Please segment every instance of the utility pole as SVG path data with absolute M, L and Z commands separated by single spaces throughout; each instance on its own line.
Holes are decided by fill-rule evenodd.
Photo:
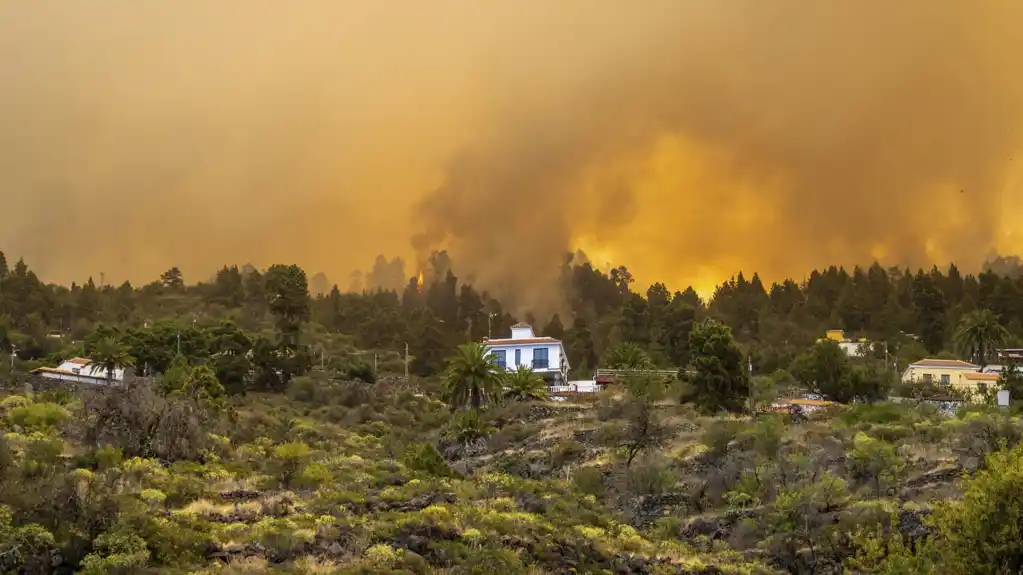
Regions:
M 176 336 L 177 344 L 177 354 L 180 355 L 181 353 L 181 342 L 180 331 L 179 331 Z
M 753 415 L 754 408 L 753 403 L 753 385 L 752 380 L 753 376 L 753 372 L 751 354 L 748 357 L 748 375 L 749 383 L 748 381 L 749 397 L 748 402 L 751 415 Z
M 101 272 L 100 275 L 101 277 L 100 288 L 101 290 L 104 286 L 105 288 L 105 272 Z
M 409 380 L 409 370 L 408 361 L 409 347 L 407 342 L 405 342 L 404 366 L 404 373 L 406 384 Z
M 491 339 L 492 335 L 492 318 L 494 317 L 495 313 L 491 312 L 489 313 L 488 314 L 488 340 Z

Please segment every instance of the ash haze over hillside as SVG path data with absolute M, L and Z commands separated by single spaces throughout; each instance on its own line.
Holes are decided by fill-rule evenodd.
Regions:
M 969 3 L 953 0 L 866 1 L 716 0 L 409 1 L 105 0 L 0 2 L 0 249 L 24 256 L 47 280 L 64 281 L 92 276 L 148 280 L 175 264 L 194 279 L 227 262 L 295 262 L 344 286 L 352 268 L 368 269 L 378 253 L 406 257 L 410 275 L 432 250 L 448 248 L 457 269 L 498 294 L 515 294 L 519 305 L 547 304 L 563 253 L 582 248 L 596 262 L 626 263 L 640 281 L 707 287 L 740 269 L 760 271 L 766 279 L 802 274 L 813 266 L 870 262 L 918 265 L 954 260 L 971 269 L 994 249 L 1006 254 L 1023 248 L 1019 210 L 1023 169 L 1023 79 L 1016 62 L 1023 49 L 1023 3 L 1009 0 Z

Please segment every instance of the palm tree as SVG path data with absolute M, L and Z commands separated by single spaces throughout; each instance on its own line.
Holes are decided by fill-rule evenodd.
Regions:
M 476 341 L 458 346 L 455 354 L 448 360 L 448 364 L 444 377 L 445 397 L 453 407 L 462 407 L 467 405 L 477 410 L 487 402 L 499 400 L 506 374 L 498 365 L 494 356 L 488 353 L 484 345 Z
M 537 400 L 544 401 L 548 399 L 547 389 L 547 385 L 543 378 L 524 365 L 519 365 L 515 371 L 510 373 L 506 380 L 505 384 L 504 397 L 508 399 L 519 400 L 523 401 L 528 400 Z
M 102 371 L 106 373 L 108 385 L 112 384 L 115 369 L 133 365 L 134 361 L 124 345 L 112 337 L 104 337 L 93 345 L 90 355 L 90 372 Z
M 975 358 L 983 370 L 989 355 L 992 351 L 1005 346 L 1006 342 L 1010 336 L 1008 330 L 1000 324 L 998 316 L 988 309 L 980 309 L 971 312 L 962 317 L 959 322 L 953 338 L 953 343 L 960 354 L 971 359 Z
M 623 342 L 614 347 L 606 354 L 603 362 L 606 368 L 610 369 L 629 370 L 647 370 L 652 368 L 653 362 L 647 353 L 640 348 L 637 344 L 629 342 Z

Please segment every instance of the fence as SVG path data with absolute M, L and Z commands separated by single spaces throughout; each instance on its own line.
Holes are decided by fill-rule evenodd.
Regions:
M 643 375 L 649 375 L 661 377 L 668 379 L 678 379 L 679 370 L 633 370 L 611 369 L 597 369 L 595 375 L 595 379 L 599 381 L 611 381 L 619 377 L 623 377 Z

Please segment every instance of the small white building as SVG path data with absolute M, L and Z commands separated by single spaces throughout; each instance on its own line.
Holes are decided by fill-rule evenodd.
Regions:
M 82 383 L 102 385 L 107 384 L 107 374 L 106 370 L 92 364 L 90 359 L 77 357 L 65 361 L 55 368 L 44 367 L 33 370 L 33 374 L 44 378 L 67 383 Z M 112 382 L 116 384 L 122 382 L 124 378 L 124 368 L 116 368 L 113 372 Z
M 562 341 L 549 337 L 536 336 L 531 326 L 524 323 L 518 323 L 511 327 L 511 338 L 483 340 L 488 354 L 495 357 L 497 364 L 506 370 L 513 371 L 520 366 L 526 366 L 543 377 L 550 385 L 560 385 L 567 380 L 570 366 Z

